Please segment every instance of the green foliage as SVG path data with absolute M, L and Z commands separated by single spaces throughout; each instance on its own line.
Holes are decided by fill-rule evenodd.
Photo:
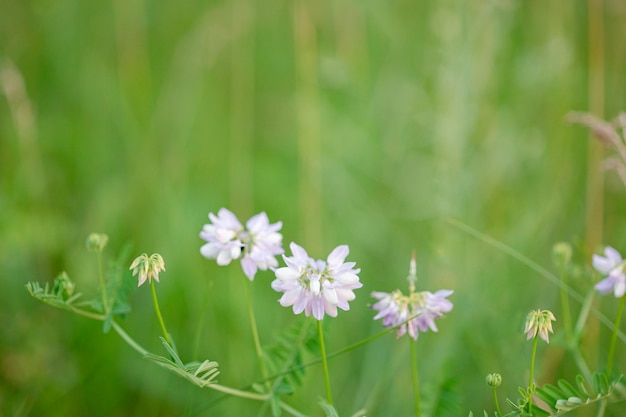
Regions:
M 171 359 L 151 353 L 144 355 L 144 358 L 149 360 L 202 388 L 218 382 L 214 379 L 219 375 L 218 362 L 206 360 L 202 362 L 195 361 L 184 364 L 173 347 L 169 345 L 165 339 L 161 337 L 161 340 Z
M 75 285 L 70 279 L 66 272 L 62 272 L 54 281 L 54 282 L 51 288 L 47 282 L 42 288 L 38 282 L 30 282 L 26 284 L 26 287 L 31 296 L 51 306 L 72 311 L 75 307 L 74 302 L 80 298 L 82 294 L 78 293 L 74 294 Z
M 604 399 L 611 397 L 614 392 L 615 388 L 621 377 L 615 380 L 609 381 L 604 373 L 595 372 L 591 384 L 581 375 L 576 376 L 576 384 L 574 385 L 564 379 L 560 379 L 556 385 L 548 384 L 536 389 L 536 395 L 548 405 L 555 416 L 559 416 L 575 409 L 580 408 Z
M 287 393 L 292 393 L 295 387 L 301 385 L 303 376 L 305 372 L 303 365 L 303 354 L 307 351 L 317 351 L 318 347 L 318 343 L 317 334 L 311 320 L 296 320 L 294 324 L 286 329 L 276 337 L 275 343 L 265 348 L 266 361 L 270 373 L 278 376 L 273 380 L 272 387 L 272 392 Z
M 106 273 L 106 292 L 109 306 L 103 326 L 104 334 L 110 330 L 112 321 L 115 315 L 125 315 L 129 313 L 131 309 L 128 299 L 132 291 L 136 290 L 136 281 L 132 279 L 131 274 L 127 266 L 132 245 L 126 244 L 122 249 L 116 260 L 112 261 Z M 97 299 L 94 304 L 102 307 L 100 302 Z
M 424 411 L 427 411 L 427 415 L 444 417 L 445 416 L 458 416 L 460 413 L 460 398 L 457 387 L 457 378 L 449 377 L 446 378 L 438 385 L 436 390 L 429 390 L 424 402 Z
M 324 399 L 320 399 L 319 404 L 321 408 L 322 408 L 324 412 L 326 417 L 339 417 L 339 416 L 335 408 Z

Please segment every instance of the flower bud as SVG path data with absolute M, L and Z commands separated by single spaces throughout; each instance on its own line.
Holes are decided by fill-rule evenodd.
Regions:
M 133 271 L 132 276 L 138 275 L 138 286 L 141 286 L 147 279 L 150 284 L 153 279 L 159 282 L 159 272 L 165 271 L 165 266 L 163 258 L 160 254 L 156 253 L 149 256 L 144 253 L 136 258 L 131 265 L 129 269 Z
M 93 252 L 100 253 L 102 252 L 108 241 L 108 236 L 105 234 L 95 233 L 91 233 L 88 237 L 86 241 L 86 246 L 88 250 Z
M 65 272 L 64 272 L 54 280 L 53 293 L 65 300 L 69 299 L 73 294 L 75 290 L 75 284 L 73 283 Z
M 500 386 L 502 382 L 502 378 L 500 374 L 496 373 L 491 374 L 487 375 L 486 380 L 487 385 L 488 385 L 495 388 L 496 387 Z
M 552 255 L 552 259 L 554 264 L 558 267 L 563 267 L 568 264 L 571 260 L 573 251 L 571 244 L 564 242 L 560 242 L 553 245 Z

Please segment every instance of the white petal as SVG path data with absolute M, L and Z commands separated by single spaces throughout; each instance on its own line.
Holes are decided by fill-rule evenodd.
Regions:
M 605 249 L 605 254 L 607 258 L 611 260 L 616 264 L 621 262 L 622 258 L 618 251 L 612 247 L 608 245 Z
M 325 299 L 330 303 L 334 305 L 337 305 L 339 301 L 338 300 L 337 294 L 334 289 L 324 289 L 322 293 Z
M 342 264 L 349 253 L 349 247 L 346 245 L 340 245 L 333 250 L 328 256 L 327 261 L 328 265 L 332 268 L 337 268 Z
M 232 258 L 229 251 L 220 251 L 218 255 L 216 260 L 218 265 L 223 266 L 230 264 Z
M 290 248 L 292 252 L 292 253 L 297 260 L 304 261 L 308 260 L 308 255 L 306 251 L 300 246 L 295 243 L 296 242 L 291 242 L 290 244 Z
M 342 284 L 346 285 L 353 284 L 359 281 L 359 277 L 357 275 L 350 273 L 343 273 L 338 276 L 334 277 L 334 278 Z
M 609 274 L 615 265 L 615 262 L 607 258 L 594 254 L 592 257 L 592 264 L 595 269 L 599 272 L 603 274 Z
M 209 259 L 215 259 L 219 253 L 220 251 L 217 246 L 211 243 L 207 243 L 201 247 L 200 251 L 203 256 Z
M 299 273 L 293 269 L 291 268 L 286 267 L 283 267 L 276 269 L 275 274 L 277 278 L 283 281 L 286 281 L 295 280 L 299 278 Z
M 311 293 L 315 295 L 319 294 L 320 290 L 320 281 L 318 280 L 313 280 L 311 281 L 310 282 L 310 287 Z

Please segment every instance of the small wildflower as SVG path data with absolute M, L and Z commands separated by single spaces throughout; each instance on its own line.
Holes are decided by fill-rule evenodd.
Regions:
M 86 246 L 89 251 L 95 252 L 99 253 L 102 252 L 108 241 L 108 237 L 106 234 L 96 233 L 91 233 L 88 237 L 86 241 Z
M 164 261 L 161 255 L 156 253 L 148 257 L 145 253 L 136 258 L 131 265 L 129 269 L 133 271 L 133 276 L 138 275 L 138 286 L 141 286 L 147 279 L 150 283 L 154 279 L 159 282 L 159 271 L 165 271 L 165 266 Z
M 608 294 L 613 292 L 616 298 L 621 298 L 626 293 L 626 262 L 617 250 L 607 245 L 604 252 L 605 257 L 594 254 L 592 260 L 593 267 L 599 272 L 607 277 L 595 285 L 595 289 L 602 294 Z
M 282 256 L 287 266 L 275 270 L 276 279 L 270 284 L 274 290 L 284 293 L 279 300 L 280 304 L 285 307 L 292 306 L 294 314 L 299 314 L 304 311 L 306 316 L 312 315 L 318 320 L 322 320 L 325 313 L 334 318 L 337 314 L 337 308 L 344 310 L 349 310 L 349 302 L 355 298 L 353 290 L 363 287 L 358 276 L 360 269 L 354 269 L 355 262 L 343 262 L 349 253 L 349 247 L 345 245 L 338 246 L 328 256 L 326 261 L 311 259 L 303 248 L 292 242 L 290 246 L 293 257 Z
M 502 378 L 500 374 L 496 373 L 491 374 L 487 375 L 486 380 L 487 385 L 488 385 L 495 388 L 496 387 L 500 386 L 502 382 Z
M 526 321 L 524 333 L 527 333 L 527 340 L 528 340 L 537 336 L 537 334 L 547 343 L 549 343 L 549 337 L 548 333 L 554 333 L 552 327 L 552 321 L 557 321 L 553 314 L 553 313 L 548 310 L 532 310 L 528 315 Z
M 432 293 L 427 291 L 417 292 L 413 292 L 408 296 L 404 295 L 400 290 L 396 290 L 391 293 L 379 292 L 373 292 L 371 295 L 379 301 L 371 307 L 378 312 L 374 319 L 382 319 L 383 326 L 389 328 L 400 325 L 397 331 L 397 338 L 401 337 L 408 331 L 409 336 L 417 340 L 419 331 L 424 332 L 431 330 L 437 333 L 438 329 L 435 323 L 435 319 L 452 310 L 453 304 L 446 298 L 454 292 L 451 290 L 442 290 Z
M 217 217 L 213 213 L 209 213 L 209 218 L 212 223 L 204 225 L 203 229 L 200 233 L 200 237 L 208 242 L 201 247 L 201 254 L 209 259 L 216 259 L 218 266 L 228 265 L 233 260 L 241 258 L 240 262 L 245 275 L 252 281 L 258 269 L 264 270 L 277 267 L 278 263 L 275 257 L 283 253 L 282 244 L 282 235 L 278 232 L 282 226 L 282 222 L 270 224 L 266 212 L 259 213 L 248 220 L 245 229 L 235 215 L 227 209 L 223 208 L 218 211 Z
M 390 293 L 382 292 L 374 292 L 370 295 L 378 301 L 371 307 L 378 312 L 374 318 L 376 320 L 382 318 L 383 326 L 389 328 L 398 326 L 397 333 L 398 338 L 408 332 L 410 337 L 416 340 L 420 331 L 425 333 L 429 329 L 435 332 L 438 331 L 434 320 L 453 309 L 453 303 L 446 299 L 454 292 L 450 290 L 442 290 L 432 293 L 427 291 L 415 292 L 415 286 L 417 279 L 415 253 L 413 251 L 410 263 L 408 279 L 409 287 L 409 296 L 404 295 L 399 289 Z

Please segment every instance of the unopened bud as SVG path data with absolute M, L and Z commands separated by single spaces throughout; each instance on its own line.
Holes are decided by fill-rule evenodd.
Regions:
M 86 246 L 89 251 L 100 253 L 102 252 L 108 241 L 108 237 L 106 234 L 96 233 L 91 233 L 88 237 L 86 242 Z
M 502 378 L 500 374 L 496 373 L 491 374 L 487 375 L 486 380 L 487 385 L 488 385 L 495 388 L 496 387 L 500 386 L 502 382 Z

